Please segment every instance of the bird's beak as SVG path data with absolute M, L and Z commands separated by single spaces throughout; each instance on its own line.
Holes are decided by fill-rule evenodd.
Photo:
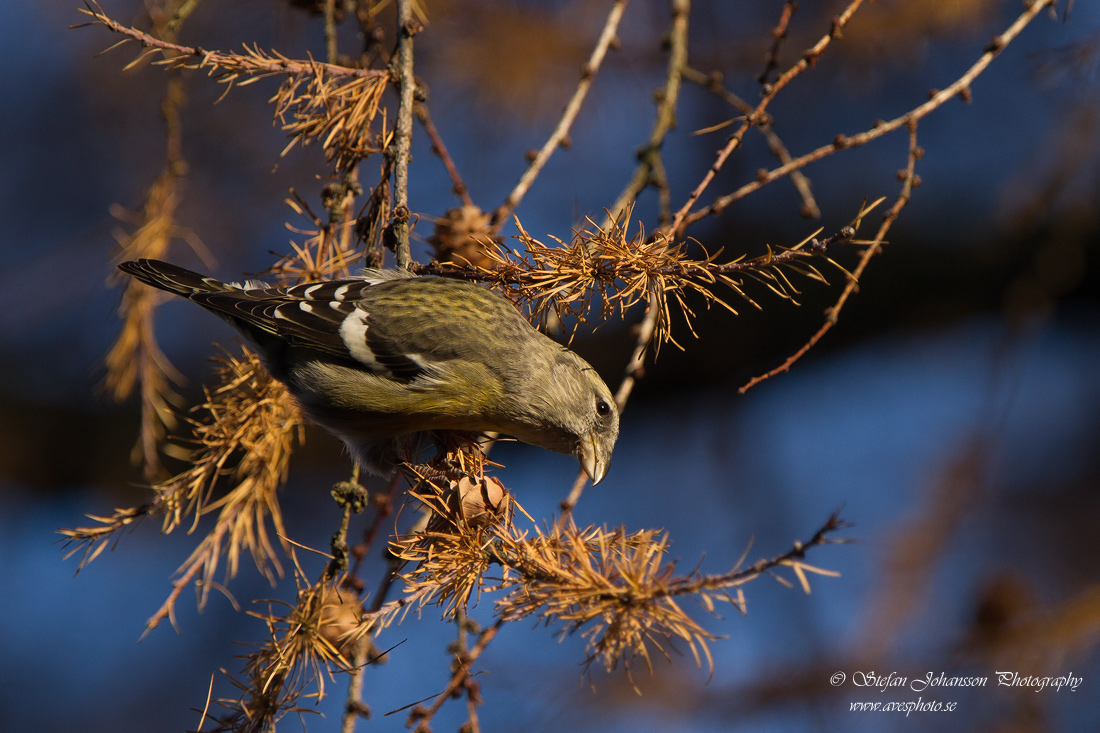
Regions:
M 607 474 L 608 462 L 598 447 L 594 438 L 586 438 L 581 441 L 577 450 L 577 455 L 583 470 L 591 479 L 594 485 L 599 484 Z

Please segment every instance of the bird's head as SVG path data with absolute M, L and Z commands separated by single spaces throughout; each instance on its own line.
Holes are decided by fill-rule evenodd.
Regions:
M 582 468 L 596 485 L 606 476 L 619 431 L 619 415 L 615 399 L 602 379 L 590 365 L 570 350 L 562 349 L 554 363 L 550 390 L 555 396 L 555 407 L 551 413 L 568 443 L 557 448 L 563 452 L 569 452 L 576 456 Z

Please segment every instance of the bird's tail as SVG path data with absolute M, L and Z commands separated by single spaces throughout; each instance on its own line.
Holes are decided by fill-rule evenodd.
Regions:
M 287 339 L 280 336 L 274 313 L 285 291 L 259 282 L 248 282 L 243 284 L 227 283 L 166 262 L 150 259 L 122 262 L 118 268 L 149 285 L 186 298 L 230 323 L 265 353 Z
M 133 276 L 144 283 L 168 292 L 189 298 L 196 294 L 222 292 L 237 289 L 223 282 L 166 262 L 152 259 L 141 259 L 134 261 L 127 261 L 119 264 L 119 269 Z

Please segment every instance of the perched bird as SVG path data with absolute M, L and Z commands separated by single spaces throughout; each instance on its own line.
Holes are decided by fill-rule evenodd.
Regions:
M 402 461 L 411 460 L 424 430 L 496 431 L 552 451 L 574 454 L 594 484 L 604 479 L 619 430 L 619 416 L 613 396 L 595 370 L 578 355 L 534 329 L 507 299 L 481 286 L 452 279 L 406 275 L 400 271 L 370 271 L 360 278 L 278 287 L 252 281 L 241 284 L 226 283 L 165 262 L 144 259 L 122 263 L 119 268 L 151 286 L 185 297 L 228 321 L 254 344 L 267 370 L 287 388 L 313 420 L 342 439 L 364 468 L 389 476 Z

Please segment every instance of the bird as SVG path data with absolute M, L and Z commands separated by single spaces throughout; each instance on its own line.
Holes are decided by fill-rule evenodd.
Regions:
M 507 298 L 481 285 L 452 278 L 414 275 L 403 270 L 366 270 L 361 276 L 282 287 L 252 280 L 240 283 L 224 282 L 160 260 L 142 259 L 120 263 L 118 268 L 142 282 L 188 299 L 230 323 L 249 341 L 272 376 L 284 385 L 310 419 L 342 440 L 355 460 L 371 473 L 391 477 L 432 431 L 500 432 L 537 447 L 574 456 L 595 485 L 605 478 L 619 431 L 619 412 L 610 389 L 592 367 L 576 353 L 535 329 Z

